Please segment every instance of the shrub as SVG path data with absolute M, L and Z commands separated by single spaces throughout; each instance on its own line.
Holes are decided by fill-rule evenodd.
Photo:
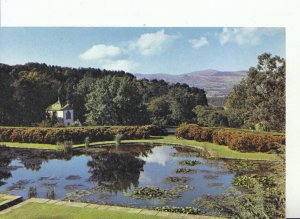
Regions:
M 121 134 L 117 134 L 115 137 L 115 141 L 117 147 L 118 146 L 121 144 L 121 140 L 123 136 Z
M 177 138 L 181 138 L 199 141 L 205 141 L 227 146 L 231 149 L 236 150 L 243 152 L 266 152 L 278 149 L 278 144 L 283 145 L 285 144 L 285 135 L 281 135 L 269 133 L 262 133 L 246 131 L 242 130 L 230 129 L 222 129 L 201 127 L 195 124 L 184 124 L 177 129 L 175 134 Z
M 10 142 L 33 143 L 41 143 L 56 144 L 57 142 L 72 141 L 75 143 L 84 143 L 86 137 L 90 137 L 90 141 L 98 141 L 113 140 L 116 134 L 120 134 L 123 135 L 123 139 L 136 139 L 147 138 L 153 135 L 164 135 L 164 130 L 158 126 L 150 125 L 143 126 L 123 126 L 101 127 L 84 127 L 54 128 L 44 128 L 40 127 L 28 128 L 21 128 L 0 127 L 0 137 L 1 141 Z
M 88 137 L 86 137 L 84 141 L 85 147 L 85 149 L 88 149 L 90 145 L 90 138 Z
M 73 145 L 72 141 L 66 141 L 62 143 L 58 143 L 59 147 L 59 150 L 66 154 L 68 154 L 72 152 L 72 143 Z
M 176 130 L 175 134 L 177 138 L 183 138 L 191 140 L 202 141 L 206 141 L 211 142 L 212 138 L 213 130 L 212 128 L 202 127 L 196 124 L 183 124 Z
M 267 152 L 276 148 L 278 143 L 279 144 L 285 144 L 285 136 L 283 135 L 279 135 L 265 134 L 243 131 L 239 131 L 227 129 L 221 129 L 213 133 L 213 142 L 217 144 L 226 145 L 231 149 L 236 150 L 243 152 Z

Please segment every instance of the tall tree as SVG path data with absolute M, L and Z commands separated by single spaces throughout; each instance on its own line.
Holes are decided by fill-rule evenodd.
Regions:
M 223 107 L 214 107 L 197 105 L 193 110 L 197 117 L 197 122 L 200 126 L 217 127 L 224 127 L 228 126 L 228 119 Z
M 225 106 L 230 115 L 242 119 L 245 127 L 254 128 L 261 130 L 271 130 L 284 131 L 285 127 L 285 82 L 286 70 L 285 59 L 265 53 L 258 57 L 258 64 L 256 68 L 253 67 L 249 69 L 247 77 L 239 85 L 235 86 L 233 90 L 227 98 Z
M 146 123 L 145 119 L 147 118 L 146 108 L 142 101 L 142 96 L 138 92 L 136 85 L 133 80 L 133 79 L 125 77 L 110 77 L 110 76 L 102 79 L 98 79 L 91 87 L 91 92 L 87 96 L 87 100 L 86 107 L 88 112 L 86 116 L 89 123 L 94 123 L 104 125 L 130 125 L 141 124 Z
M 74 109 L 75 119 L 85 122 L 88 113 L 93 122 L 93 116 L 89 114 L 85 106 L 88 99 L 87 94 L 91 92 L 91 86 L 97 80 L 108 80 L 102 93 L 110 95 L 108 101 L 113 101 L 115 109 L 110 108 L 110 114 L 118 113 L 114 117 L 114 124 L 126 124 L 147 123 L 150 121 L 150 117 L 146 110 L 156 98 L 164 96 L 168 106 L 170 110 L 165 110 L 165 115 L 162 115 L 162 111 L 158 113 L 161 117 L 164 124 L 175 125 L 184 122 L 192 121 L 194 116 L 192 109 L 195 105 L 207 104 L 207 102 L 204 90 L 196 88 L 192 88 L 184 84 L 179 84 L 171 85 L 162 80 L 138 80 L 131 74 L 120 71 L 108 71 L 99 69 L 87 68 L 71 68 L 35 63 L 26 63 L 28 64 L 11 66 L 0 63 L 0 125 L 30 125 L 40 122 L 45 119 L 45 108 L 57 101 L 58 95 L 63 103 L 69 100 Z M 133 111 L 128 110 L 131 103 L 135 106 L 135 102 L 139 105 L 138 110 L 133 108 Z M 118 79 L 103 79 L 109 76 L 120 78 Z M 122 118 L 120 113 L 116 111 L 118 109 L 124 114 Z M 127 96 L 130 104 L 122 97 Z M 127 78 L 123 82 L 121 78 Z M 113 88 L 106 89 L 110 87 L 110 83 Z M 102 119 L 106 120 L 107 116 Z
M 205 93 L 206 92 L 202 89 L 194 88 L 190 88 L 189 86 L 185 84 L 182 85 L 178 84 L 174 84 L 169 90 L 168 94 L 170 98 L 170 108 L 172 112 L 171 117 L 173 121 L 173 125 L 177 125 L 184 122 L 191 123 L 189 122 L 194 122 L 195 118 L 195 113 L 193 112 L 193 108 L 198 105 L 207 105 L 207 101 Z
M 164 96 L 153 98 L 150 102 L 148 106 L 148 110 L 150 113 L 151 123 L 157 125 L 165 126 L 166 125 L 172 124 L 171 116 L 172 112 L 170 108 L 170 98 L 168 95 L 164 95 Z
M 11 79 L 9 73 L 11 69 L 9 66 L 0 64 L 0 125 L 9 125 L 9 123 L 14 122 L 13 112 L 15 111 L 13 100 L 13 90 L 11 86 Z

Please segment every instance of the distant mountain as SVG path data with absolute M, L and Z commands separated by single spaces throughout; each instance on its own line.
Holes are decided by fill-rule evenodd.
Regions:
M 231 91 L 234 85 L 238 84 L 242 79 L 246 77 L 247 73 L 246 71 L 220 71 L 209 69 L 208 70 L 198 71 L 182 74 L 177 75 L 165 74 L 135 74 L 137 79 L 141 79 L 145 78 L 151 80 L 155 79 L 160 80 L 164 80 L 170 83 L 185 83 L 192 86 L 205 89 L 208 97 L 223 97 L 228 95 Z

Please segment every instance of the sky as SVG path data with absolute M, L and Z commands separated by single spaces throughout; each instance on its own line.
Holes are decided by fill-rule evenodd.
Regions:
M 180 74 L 201 70 L 212 69 L 223 71 L 233 71 L 246 70 L 257 65 L 257 56 L 265 52 L 280 56 L 285 58 L 285 28 L 252 28 L 222 27 L 218 28 L 160 27 L 151 28 L 143 27 L 135 28 L 131 27 L 115 28 L 101 27 L 70 28 L 62 27 L 58 28 L 0 27 L 0 63 L 11 64 L 24 64 L 28 62 L 36 62 L 69 67 L 91 67 L 112 70 L 122 70 L 132 73 L 139 73 L 150 74 L 157 73 Z

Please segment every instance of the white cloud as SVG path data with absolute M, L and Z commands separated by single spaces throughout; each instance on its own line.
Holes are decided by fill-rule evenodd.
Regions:
M 121 60 L 105 60 L 103 65 L 100 67 L 107 70 L 121 70 L 129 72 L 129 71 L 133 71 L 138 65 L 137 63 L 129 60 L 123 59 L 119 59 Z
M 193 48 L 200 48 L 204 46 L 209 44 L 207 39 L 206 37 L 202 37 L 199 39 L 189 40 L 189 41 L 191 44 Z
M 248 27 L 244 28 L 223 28 L 223 29 L 219 36 L 219 41 L 221 45 L 223 45 L 230 42 L 235 43 L 239 45 L 246 45 L 244 44 L 256 45 L 260 43 L 263 36 L 269 35 L 273 34 L 272 29 L 268 28 L 257 28 Z
M 169 42 L 173 41 L 176 37 L 177 36 L 165 34 L 165 32 L 163 29 L 154 33 L 147 33 L 143 34 L 138 38 L 136 42 L 133 42 L 130 46 L 131 49 L 137 49 L 141 54 L 145 56 L 157 54 L 163 51 L 165 47 Z
M 121 49 L 118 47 L 112 45 L 96 44 L 98 45 L 94 45 L 86 51 L 84 53 L 80 54 L 80 58 L 84 60 L 95 60 L 99 59 L 112 58 L 117 56 L 121 54 Z
M 123 42 L 123 46 L 119 47 L 112 45 L 98 44 L 93 46 L 78 56 L 85 61 L 97 61 L 100 65 L 101 68 L 109 70 L 122 70 L 126 71 L 131 72 L 137 68 L 140 65 L 136 62 L 128 59 L 131 53 L 135 52 L 145 56 L 157 54 L 163 51 L 169 43 L 176 39 L 176 36 L 166 34 L 163 29 L 153 33 L 147 33 L 140 35 L 140 37 L 133 42 Z

